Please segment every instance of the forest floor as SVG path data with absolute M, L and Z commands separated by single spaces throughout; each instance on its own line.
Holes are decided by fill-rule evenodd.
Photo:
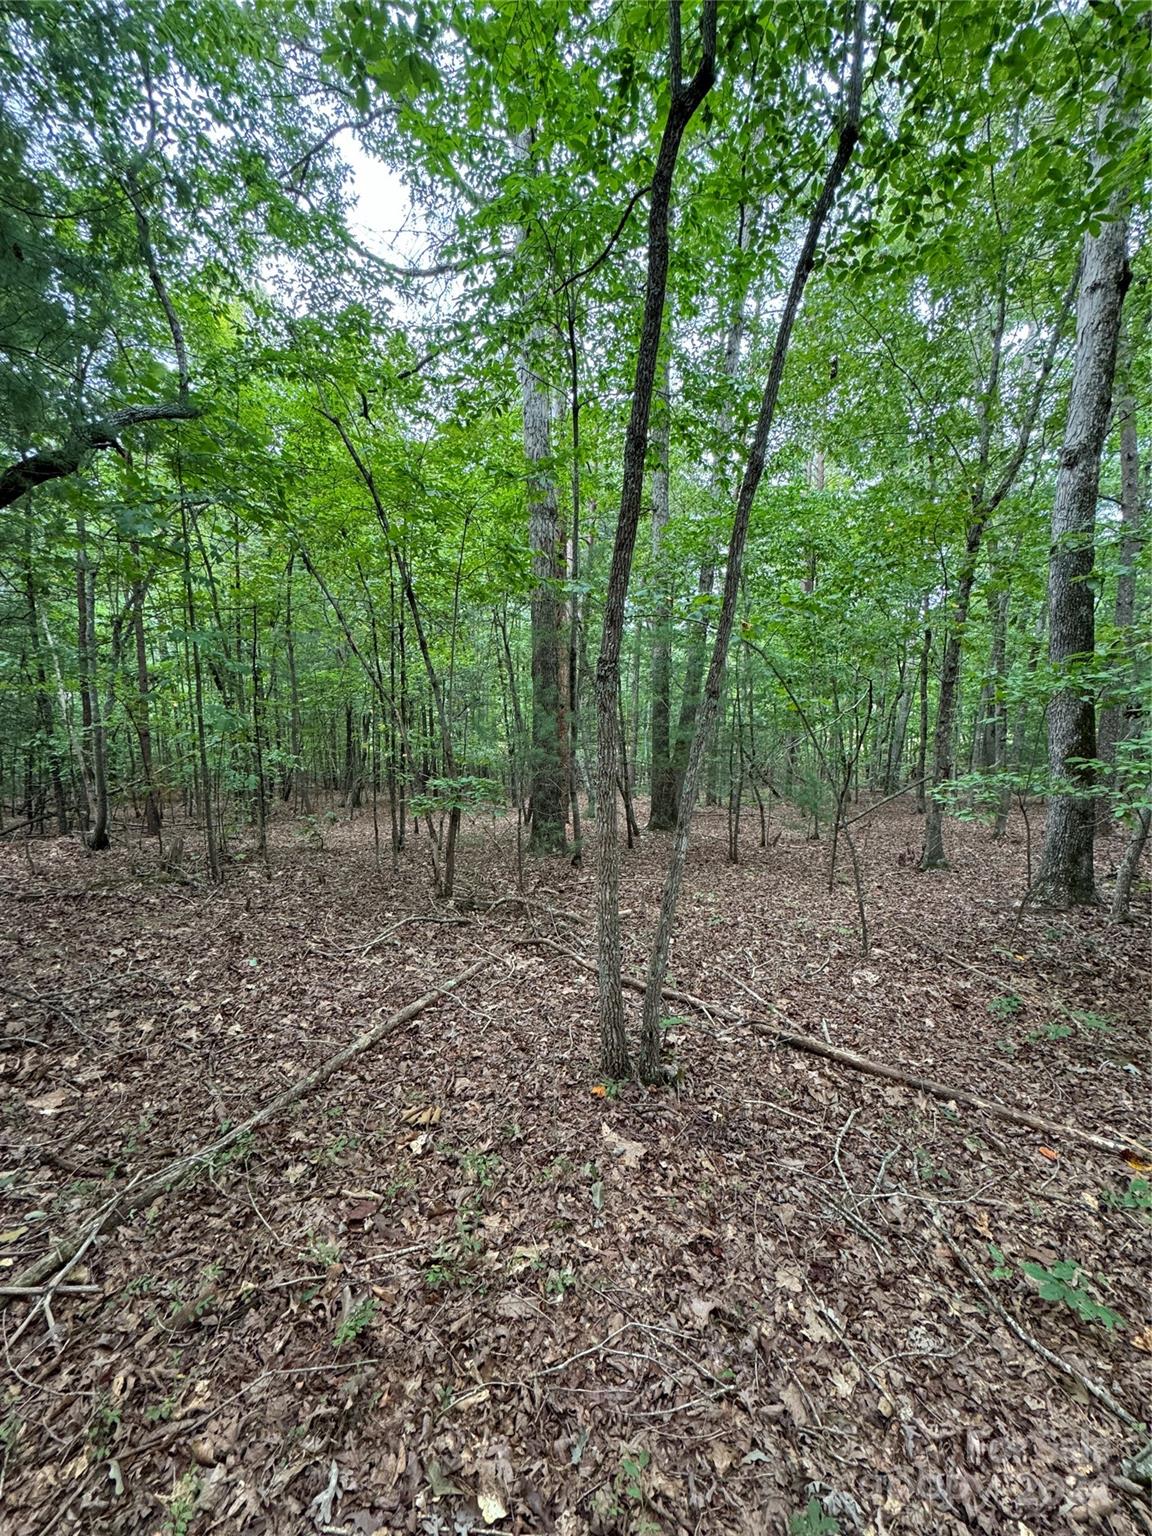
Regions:
M 682 1006 L 667 1030 L 680 1081 L 661 1093 L 598 1078 L 594 975 L 564 950 L 593 955 L 593 872 L 553 860 L 526 864 L 530 905 L 482 906 L 515 892 L 514 829 L 479 821 L 468 829 L 458 883 L 476 905 L 447 910 L 431 901 L 426 851 L 415 838 L 398 875 L 376 869 L 370 814 L 323 827 L 323 849 L 290 820 L 273 826 L 271 866 L 232 862 L 224 889 L 174 882 L 136 837 L 95 856 L 67 840 L 0 844 L 0 1032 L 5 1150 L 0 1162 L 0 1286 L 130 1183 L 245 1118 L 363 1029 L 484 957 L 488 967 L 269 1124 L 91 1244 L 46 1309 L 12 1298 L 3 1316 L 0 1527 L 5 1533 L 410 1532 L 733 1533 L 818 1532 L 1152 1532 L 1152 1515 L 1121 1469 L 1142 1440 L 1006 1324 L 1104 1386 L 1136 1420 L 1152 1401 L 1147 1167 L 818 1060 Z M 1014 914 L 1026 872 L 1021 827 L 999 846 L 982 826 L 949 825 L 954 871 L 917 874 L 919 824 L 900 802 L 859 825 L 874 947 L 861 957 L 851 885 L 827 886 L 827 850 L 784 821 L 779 841 L 728 866 L 723 814 L 700 816 L 673 957 L 673 981 L 698 996 L 762 1017 L 773 1003 L 794 1029 L 1057 1121 L 1148 1140 L 1148 888 L 1131 927 L 1110 927 L 1102 912 Z M 649 834 L 624 858 L 625 964 L 641 975 L 669 840 Z M 1099 847 L 1102 884 L 1122 849 L 1119 837 Z

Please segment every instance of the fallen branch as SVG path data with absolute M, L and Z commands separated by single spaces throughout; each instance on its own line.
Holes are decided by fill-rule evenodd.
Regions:
M 1041 1358 L 1078 1384 L 1092 1397 L 1130 1429 L 1143 1431 L 1147 1428 L 1133 1417 L 1102 1385 L 1029 1334 L 996 1297 L 978 1274 L 952 1237 L 942 1219 L 938 1207 L 931 1206 L 933 1223 L 968 1278 L 972 1282 L 1014 1335 Z
M 1000 1119 L 1041 1132 L 1051 1138 L 1067 1138 L 1106 1152 L 1133 1155 L 1152 1163 L 1152 1148 L 1117 1132 L 1111 1139 L 1069 1124 L 1055 1122 L 900 1068 L 839 1048 L 821 1040 L 745 1014 L 678 989 L 664 987 L 661 993 L 666 999 L 686 1003 L 706 1015 L 745 1026 L 773 1043 L 821 1057 L 861 1073 L 892 1081 L 943 1100 L 966 1105 Z M 594 963 L 574 950 L 549 939 L 535 937 L 525 942 L 548 944 L 593 971 Z M 644 993 L 645 981 L 622 974 L 622 986 Z
M 88 1225 L 65 1236 L 46 1254 L 13 1277 L 8 1288 L 39 1288 L 56 1274 L 69 1270 L 78 1254 L 104 1233 L 118 1225 L 133 1211 L 170 1191 L 175 1185 L 254 1130 L 281 1116 L 286 1110 L 327 1081 L 345 1065 L 418 1016 L 439 997 L 453 991 L 489 964 L 488 958 L 478 960 L 451 979 L 357 1036 L 352 1042 L 271 1100 L 266 1106 L 209 1145 L 182 1156 L 113 1198 Z M 0 1294 L 0 1312 L 14 1297 Z

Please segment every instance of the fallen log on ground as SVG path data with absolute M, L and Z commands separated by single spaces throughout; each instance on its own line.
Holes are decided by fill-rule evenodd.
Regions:
M 338 1072 L 342 1067 L 408 1023 L 443 995 L 449 994 L 491 963 L 487 957 L 473 963 L 462 972 L 357 1036 L 353 1041 L 274 1098 L 260 1110 L 210 1144 L 177 1158 L 146 1178 L 138 1179 L 111 1198 L 90 1223 L 59 1240 L 50 1251 L 11 1278 L 6 1290 L 11 1294 L 0 1293 L 0 1311 L 19 1297 L 20 1290 L 39 1289 L 101 1235 L 115 1227 L 132 1212 L 171 1190 L 175 1185 L 254 1130 L 275 1119 Z
M 945 1101 L 955 1102 L 1056 1138 L 1067 1138 L 1109 1153 L 1133 1156 L 1152 1163 L 1152 1148 L 1117 1131 L 1109 1138 L 1070 1124 L 1061 1123 L 981 1097 L 967 1091 L 826 1043 L 819 1039 L 671 987 L 664 987 L 661 995 L 669 1000 L 685 1003 L 705 1015 L 744 1026 L 777 1045 L 818 1056 L 855 1071 L 901 1084 Z M 561 951 L 594 972 L 595 964 L 587 957 L 550 939 L 534 938 L 527 942 L 544 944 Z M 643 994 L 646 984 L 642 979 L 621 975 L 622 985 Z

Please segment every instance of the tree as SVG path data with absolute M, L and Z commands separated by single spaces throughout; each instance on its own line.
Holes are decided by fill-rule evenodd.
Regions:
M 1094 865 L 1096 732 L 1094 702 L 1081 674 L 1094 653 L 1095 597 L 1091 584 L 1094 559 L 1094 534 L 1101 454 L 1108 429 L 1123 302 L 1131 278 L 1127 258 L 1127 188 L 1115 192 L 1103 223 L 1085 234 L 1080 262 L 1076 345 L 1070 398 L 1052 515 L 1048 589 L 1049 619 L 1049 659 L 1059 683 L 1048 707 L 1048 767 L 1056 790 L 1048 796 L 1044 845 L 1035 890 L 1038 899 L 1058 908 L 1096 901 Z M 1117 73 L 1101 109 L 1104 131 L 1135 127 L 1136 107 L 1127 101 L 1125 73 Z M 1116 13 L 1122 48 L 1147 50 L 1152 15 L 1133 22 L 1134 8 Z

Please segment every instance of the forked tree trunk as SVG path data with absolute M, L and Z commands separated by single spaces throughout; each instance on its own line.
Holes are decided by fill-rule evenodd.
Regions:
M 1095 715 L 1090 682 L 1081 674 L 1094 655 L 1093 541 L 1101 454 L 1108 427 L 1123 301 L 1131 277 L 1126 257 L 1127 219 L 1117 198 L 1107 223 L 1084 236 L 1077 310 L 1077 334 L 1071 392 L 1052 515 L 1048 590 L 1050 663 L 1060 684 L 1048 707 L 1048 771 L 1060 790 L 1048 798 L 1043 850 L 1034 892 L 1038 900 L 1059 908 L 1096 901 L 1093 860 L 1095 823 L 1094 785 Z M 1110 101 L 1104 110 L 1115 116 L 1120 84 L 1114 81 Z
M 669 9 L 670 100 L 650 192 L 647 247 L 647 280 L 630 415 L 625 441 L 620 506 L 606 595 L 600 648 L 595 677 L 600 854 L 597 886 L 598 960 L 602 1068 L 610 1078 L 626 1077 L 630 1063 L 623 1016 L 619 898 L 620 855 L 616 795 L 619 756 L 617 708 L 626 596 L 640 513 L 651 404 L 661 336 L 669 257 L 669 217 L 674 173 L 684 130 L 713 85 L 715 68 L 717 0 L 705 0 L 700 22 L 702 52 L 700 66 L 690 82 L 684 85 L 681 68 L 680 5 L 674 0 Z
M 777 331 L 769 373 L 733 517 L 722 602 L 703 698 L 681 791 L 678 821 L 651 954 L 644 999 L 639 1069 L 643 1079 L 652 1082 L 660 1078 L 662 996 L 680 887 L 686 862 L 692 817 L 719 703 L 741 579 L 743 555 L 751 510 L 762 476 L 792 331 L 825 224 L 834 204 L 836 193 L 859 137 L 866 2 L 857 0 L 850 78 L 846 93 L 846 108 L 833 158 L 809 220 Z

